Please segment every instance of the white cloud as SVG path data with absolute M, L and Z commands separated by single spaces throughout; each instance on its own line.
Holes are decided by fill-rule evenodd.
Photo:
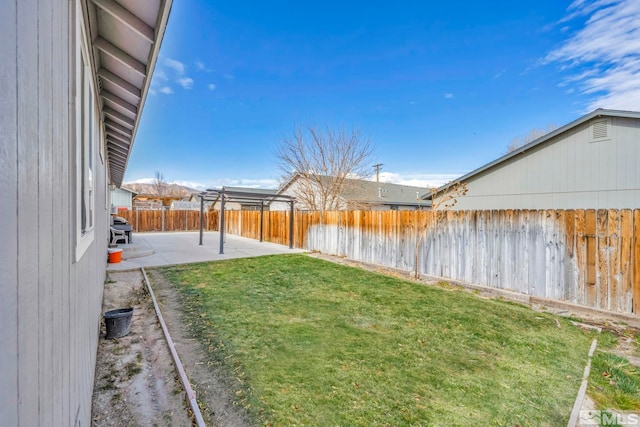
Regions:
M 209 83 L 208 88 L 210 91 L 214 91 L 216 89 L 216 85 L 214 84 L 210 84 Z
M 204 190 L 208 187 L 207 186 L 201 182 L 191 181 L 184 181 L 180 180 L 178 181 L 174 181 L 169 184 L 175 184 L 195 189 L 200 190 Z
M 136 179 L 136 180 L 124 183 L 124 185 L 129 184 L 134 184 L 138 183 L 143 184 L 151 184 L 154 182 L 155 178 L 139 178 L 141 179 Z
M 186 77 L 181 77 L 176 80 L 178 84 L 179 84 L 185 89 L 191 89 L 193 85 L 194 81 L 192 78 Z
M 444 93 L 444 98 L 446 99 L 450 99 L 454 98 L 454 95 L 451 93 Z
M 207 72 L 208 73 L 213 71 L 212 69 L 208 67 L 201 61 L 196 61 L 195 63 L 196 67 L 196 70 L 199 71 Z
M 153 76 L 156 79 L 167 81 L 168 79 L 168 77 L 164 71 L 165 70 L 162 70 L 156 69 Z
M 223 74 L 223 76 L 225 79 L 229 79 L 230 80 L 235 79 L 235 76 L 231 74 Z
M 172 94 L 173 92 L 173 91 L 170 86 L 165 86 L 161 88 L 160 87 L 159 92 L 160 92 L 164 94 Z
M 170 58 L 166 58 L 164 62 L 165 65 L 170 68 L 174 70 L 178 76 L 182 76 L 185 73 L 186 67 L 182 62 Z
M 381 172 L 379 175 L 381 182 L 398 184 L 429 188 L 432 187 L 439 187 L 450 181 L 463 175 L 462 173 L 425 174 L 405 173 Z M 375 176 L 373 176 L 369 179 L 375 180 Z
M 157 93 L 155 89 L 150 88 L 149 90 L 149 94 L 154 95 L 158 94 Z
M 576 70 L 564 84 L 575 83 L 582 94 L 590 95 L 590 101 L 587 107 L 588 111 L 598 108 L 606 108 L 636 110 L 640 109 L 640 2 L 636 0 L 576 0 L 568 7 L 567 16 L 560 22 L 567 22 L 579 19 L 586 19 L 581 28 L 569 36 L 561 45 L 546 56 L 544 63 L 557 63 L 562 70 Z

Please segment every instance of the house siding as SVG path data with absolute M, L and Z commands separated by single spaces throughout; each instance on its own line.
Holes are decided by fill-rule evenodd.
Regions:
M 454 209 L 458 210 L 477 209 L 579 209 L 596 208 L 611 209 L 634 208 L 640 206 L 640 174 L 637 161 L 640 157 L 640 119 L 610 116 L 610 139 L 594 142 L 592 135 L 592 124 L 595 119 L 582 124 L 559 135 L 545 143 L 483 172 L 467 181 L 468 194 L 459 200 Z
M 3 98 L 0 104 L 0 194 L 4 202 L 0 207 L 2 244 L 0 248 L 0 399 L 0 426 L 57 425 L 61 426 L 90 425 L 92 392 L 106 261 L 108 214 L 106 203 L 106 168 L 96 147 L 94 168 L 95 214 L 94 240 L 80 259 L 75 261 L 76 182 L 75 165 L 75 104 L 72 97 L 74 74 L 74 27 L 72 19 L 76 3 L 62 0 L 16 0 L 4 2 L 0 20 L 3 36 L 0 40 L 0 92 Z
M 132 209 L 132 193 L 128 191 L 118 188 L 111 192 L 111 203 L 114 207 L 119 208 L 123 208 Z

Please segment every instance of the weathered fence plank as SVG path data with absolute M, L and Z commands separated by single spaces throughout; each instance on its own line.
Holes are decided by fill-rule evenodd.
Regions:
M 626 209 L 620 211 L 620 230 L 619 228 L 620 262 L 619 291 L 617 311 L 624 312 L 631 312 L 633 299 L 632 284 L 633 275 L 632 266 L 632 256 L 633 218 L 631 210 Z
M 608 255 L 607 220 L 608 214 L 607 210 L 599 209 L 596 214 L 597 218 L 596 230 L 597 238 L 597 268 L 596 281 L 597 294 L 596 296 L 597 302 L 596 308 L 607 309 L 608 301 L 608 295 L 609 259 Z
M 632 254 L 633 272 L 633 277 L 632 281 L 633 285 L 633 313 L 640 314 L 640 209 L 634 211 L 633 216 L 633 235 L 632 240 L 633 250 Z
M 596 254 L 597 250 L 596 229 L 596 211 L 590 208 L 586 213 L 586 277 L 587 305 L 593 307 L 598 307 L 597 302 L 597 281 Z

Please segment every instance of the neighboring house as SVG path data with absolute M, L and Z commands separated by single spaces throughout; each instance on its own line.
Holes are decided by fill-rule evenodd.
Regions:
M 106 0 L 10 0 L 2 2 L 0 50 L 0 151 L 0 219 L 0 343 L 0 426 L 90 426 L 93 388 L 106 268 L 110 218 L 109 184 L 121 185 L 171 7 L 171 0 L 117 2 Z
M 112 209 L 116 210 L 131 210 L 133 205 L 132 203 L 133 197 L 137 195 L 137 193 L 131 190 L 124 187 L 117 188 L 110 191 L 111 203 Z
M 421 197 L 430 191 L 427 187 L 418 187 L 356 179 L 345 179 L 335 205 L 340 210 L 415 210 L 430 209 L 431 201 L 422 200 Z M 310 191 L 315 191 L 316 199 L 319 192 L 315 183 L 309 183 L 303 175 L 296 174 L 278 190 L 278 194 L 288 195 L 296 198 L 296 210 L 313 210 L 315 206 L 308 206 L 305 200 L 304 194 Z M 288 210 L 288 204 L 275 202 L 271 205 L 271 210 Z M 317 180 L 330 180 L 332 177 L 318 176 Z
M 168 209 L 174 201 L 188 201 L 190 196 L 174 195 L 161 196 L 153 194 L 138 194 L 133 197 L 133 206 L 135 209 L 146 210 Z
M 201 205 L 199 201 L 195 201 L 175 200 L 173 201 L 172 201 L 170 206 L 170 210 L 187 210 L 200 211 Z
M 467 184 L 468 193 L 459 199 L 453 210 L 513 209 L 615 209 L 640 207 L 640 112 L 619 111 L 598 109 L 526 145 L 455 180 Z

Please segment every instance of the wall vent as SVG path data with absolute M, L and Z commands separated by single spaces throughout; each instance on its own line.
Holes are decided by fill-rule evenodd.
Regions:
M 592 129 L 592 138 L 595 140 L 604 139 L 609 138 L 609 131 L 608 120 L 602 120 L 593 122 Z

